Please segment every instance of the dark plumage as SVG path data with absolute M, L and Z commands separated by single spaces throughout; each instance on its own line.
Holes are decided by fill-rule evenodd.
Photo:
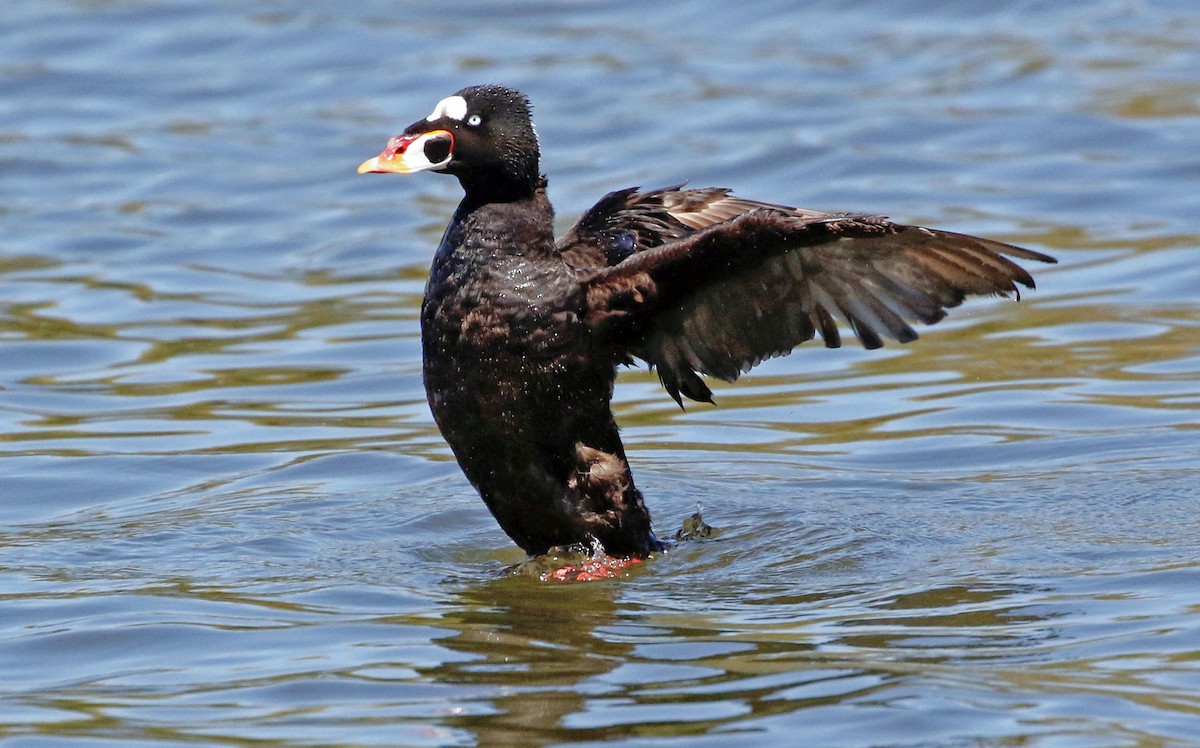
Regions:
M 553 214 L 538 170 L 539 150 L 526 98 L 498 85 L 464 88 L 390 142 L 382 154 L 359 167 L 360 172 L 440 171 L 458 177 L 465 193 L 435 254 L 421 315 L 425 384 L 433 416 L 467 476 L 507 534 L 530 555 L 558 546 L 597 541 L 613 556 L 643 556 L 664 547 L 651 530 L 650 516 L 632 477 L 610 407 L 617 366 L 638 357 L 654 366 L 671 397 L 711 402 L 711 393 L 699 373 L 730 381 L 766 358 L 783 354 L 819 334 L 828 348 L 842 344 L 835 317 L 849 324 L 866 348 L 879 347 L 884 337 L 907 343 L 917 337 L 909 322 L 935 323 L 969 294 L 1018 295 L 1017 283 L 1033 289 L 1032 277 L 1007 257 L 1054 263 L 1050 256 L 985 239 L 892 223 L 880 216 L 812 211 L 743 200 L 722 189 L 620 190 L 604 197 L 556 244 L 552 231 Z

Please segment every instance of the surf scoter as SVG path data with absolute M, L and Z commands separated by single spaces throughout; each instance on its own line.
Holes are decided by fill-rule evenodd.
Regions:
M 712 393 L 698 374 L 730 381 L 768 357 L 779 356 L 819 334 L 828 348 L 841 346 L 836 317 L 849 325 L 866 349 L 879 347 L 885 337 L 904 343 L 918 338 L 908 321 L 934 324 L 969 294 L 1020 295 L 1016 284 L 1034 288 L 1032 276 L 1006 257 L 1054 263 L 1047 255 L 990 240 L 890 222 L 879 215 L 818 212 L 736 198 L 727 189 L 625 189 L 610 193 L 583 214 L 563 238 L 554 240 L 553 213 L 539 169 L 539 146 L 526 96 L 510 88 L 486 85 L 465 88 L 437 103 L 431 114 L 411 125 L 357 171 L 408 173 L 430 170 L 456 176 L 465 193 L 434 256 L 421 312 L 425 388 L 433 416 L 464 472 L 505 532 L 531 556 L 574 543 L 599 543 L 610 556 L 639 558 L 665 547 L 651 529 L 651 518 L 633 479 L 610 407 L 617 367 L 637 357 L 656 369 L 665 388 L 682 407 L 682 398 L 712 403 Z

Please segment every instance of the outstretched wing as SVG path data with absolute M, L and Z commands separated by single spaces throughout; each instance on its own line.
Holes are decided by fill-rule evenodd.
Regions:
M 877 216 L 820 213 L 740 200 L 723 191 L 676 190 L 645 194 L 658 204 L 655 210 L 641 209 L 638 192 L 614 193 L 627 209 L 586 214 L 572 231 L 567 259 L 580 269 L 587 292 L 589 322 L 620 352 L 642 358 L 656 368 L 667 391 L 681 403 L 681 394 L 698 401 L 711 401 L 711 392 L 697 373 L 731 381 L 766 358 L 783 354 L 819 333 L 828 348 L 842 344 L 835 317 L 847 322 L 867 349 L 880 347 L 884 336 L 905 343 L 918 337 L 909 322 L 935 323 L 969 294 L 1019 295 L 1018 284 L 1034 288 L 1032 276 L 1008 257 L 1054 263 L 1047 255 L 989 240 L 925 228 L 899 225 Z M 680 209 L 693 203 L 697 210 Z
M 595 269 L 616 265 L 633 255 L 689 236 L 700 230 L 723 223 L 756 209 L 783 211 L 797 217 L 822 218 L 831 214 L 792 208 L 733 197 L 726 188 L 682 189 L 682 184 L 644 192 L 631 188 L 610 193 L 585 213 L 557 244 L 560 254 L 569 265 L 581 270 Z

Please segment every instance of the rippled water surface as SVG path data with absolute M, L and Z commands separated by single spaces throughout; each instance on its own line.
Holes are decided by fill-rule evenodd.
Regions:
M 274 745 L 1150 746 L 1195 744 L 1200 724 L 1200 6 L 1181 0 L 979 3 L 945 1 L 728 4 L 155 2 L 6 0 L 0 41 L 0 745 Z M 715 391 L 720 407 L 679 410 L 644 369 L 623 373 L 616 406 L 640 484 L 668 535 L 700 505 L 719 538 L 684 545 L 609 582 L 559 584 L 502 572 L 522 556 L 495 526 L 433 428 L 420 385 L 416 314 L 428 262 L 459 192 L 444 176 L 358 177 L 353 168 L 446 94 L 473 82 L 506 82 L 531 94 L 562 228 L 608 189 L 684 181 L 814 208 L 860 210 L 1020 243 L 1059 257 L 1021 302 L 969 303 L 912 345 L 871 352 L 807 346 Z

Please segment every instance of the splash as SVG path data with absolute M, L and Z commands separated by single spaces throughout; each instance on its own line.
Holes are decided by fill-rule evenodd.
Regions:
M 611 557 L 598 540 L 591 538 L 587 544 L 580 543 L 553 548 L 545 554 L 530 558 L 511 569 L 513 573 L 535 577 L 542 581 L 579 582 L 603 580 L 626 576 L 629 568 L 642 563 L 644 559 L 636 557 Z
M 707 524 L 702 517 L 702 507 L 697 503 L 697 511 L 692 515 L 683 521 L 681 528 L 675 534 L 674 539 L 678 542 L 682 542 L 715 538 L 720 534 L 719 530 Z
M 648 559 L 634 556 L 615 557 L 608 554 L 600 541 L 595 538 L 589 538 L 588 542 L 555 547 L 544 554 L 532 557 L 508 569 L 508 573 L 524 576 L 535 577 L 542 581 L 581 582 L 627 577 L 631 568 L 643 563 Z M 685 519 L 673 537 L 675 542 L 687 542 L 713 539 L 721 535 L 721 530 L 708 525 L 702 517 L 702 508 L 698 503 L 696 513 Z

